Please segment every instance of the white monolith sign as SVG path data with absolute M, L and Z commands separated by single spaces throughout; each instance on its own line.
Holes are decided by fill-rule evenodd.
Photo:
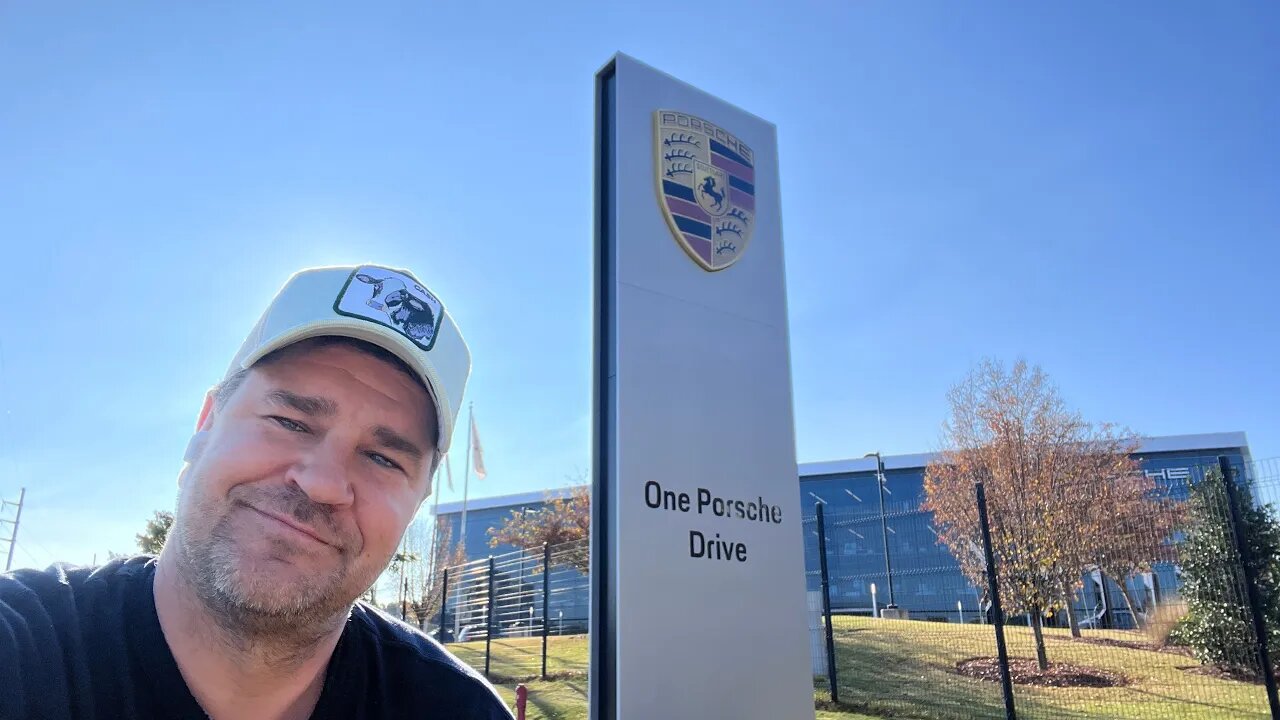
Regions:
M 776 133 L 774 125 L 623 55 L 618 55 L 597 76 L 597 112 L 594 437 L 593 615 L 591 705 L 594 720 L 795 720 L 814 717 L 812 670 L 807 625 L 802 533 L 795 451 Z

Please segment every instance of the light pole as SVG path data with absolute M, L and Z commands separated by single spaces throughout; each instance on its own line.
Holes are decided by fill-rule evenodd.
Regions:
M 877 451 L 863 456 L 866 458 L 875 457 L 877 464 L 876 476 L 879 500 L 880 519 L 882 530 L 886 575 L 889 597 L 889 601 L 885 608 L 892 609 L 897 608 L 891 571 L 891 565 L 884 500 L 885 485 L 884 466 L 881 454 Z

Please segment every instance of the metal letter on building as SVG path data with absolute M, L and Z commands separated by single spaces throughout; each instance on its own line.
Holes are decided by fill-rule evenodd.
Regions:
M 595 720 L 678 719 L 791 720 L 814 716 L 792 400 L 775 126 L 623 55 L 617 55 L 597 76 L 595 335 L 591 716 Z

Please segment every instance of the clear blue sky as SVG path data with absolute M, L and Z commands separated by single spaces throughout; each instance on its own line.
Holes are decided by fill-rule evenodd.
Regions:
M 0 244 L 6 277 L 0 312 L 0 497 L 30 488 L 15 564 L 36 565 L 134 550 L 133 536 L 154 509 L 172 507 L 180 458 L 201 401 L 274 291 L 300 266 L 371 260 L 410 267 L 450 304 L 476 358 L 470 387 L 491 473 L 473 492 L 491 494 L 550 488 L 588 467 L 593 73 L 618 49 L 778 124 L 799 457 L 803 461 L 934 449 L 947 390 L 982 355 L 1039 362 L 1084 414 L 1151 434 L 1247 430 L 1256 459 L 1280 454 L 1276 270 L 1280 265 L 1280 9 L 1275 3 L 1110 2 L 1026 3 L 755 2 L 641 3 L 364 3 L 333 9 L 314 2 L 218 3 L 4 3 L 0 15 Z

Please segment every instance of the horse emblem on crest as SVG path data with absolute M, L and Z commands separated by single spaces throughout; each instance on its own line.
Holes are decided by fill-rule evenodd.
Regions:
M 754 153 L 745 143 L 712 122 L 678 111 L 658 110 L 654 114 L 656 175 L 659 204 L 677 241 L 696 263 L 708 271 L 717 271 L 728 267 L 740 258 L 749 242 L 755 222 Z

